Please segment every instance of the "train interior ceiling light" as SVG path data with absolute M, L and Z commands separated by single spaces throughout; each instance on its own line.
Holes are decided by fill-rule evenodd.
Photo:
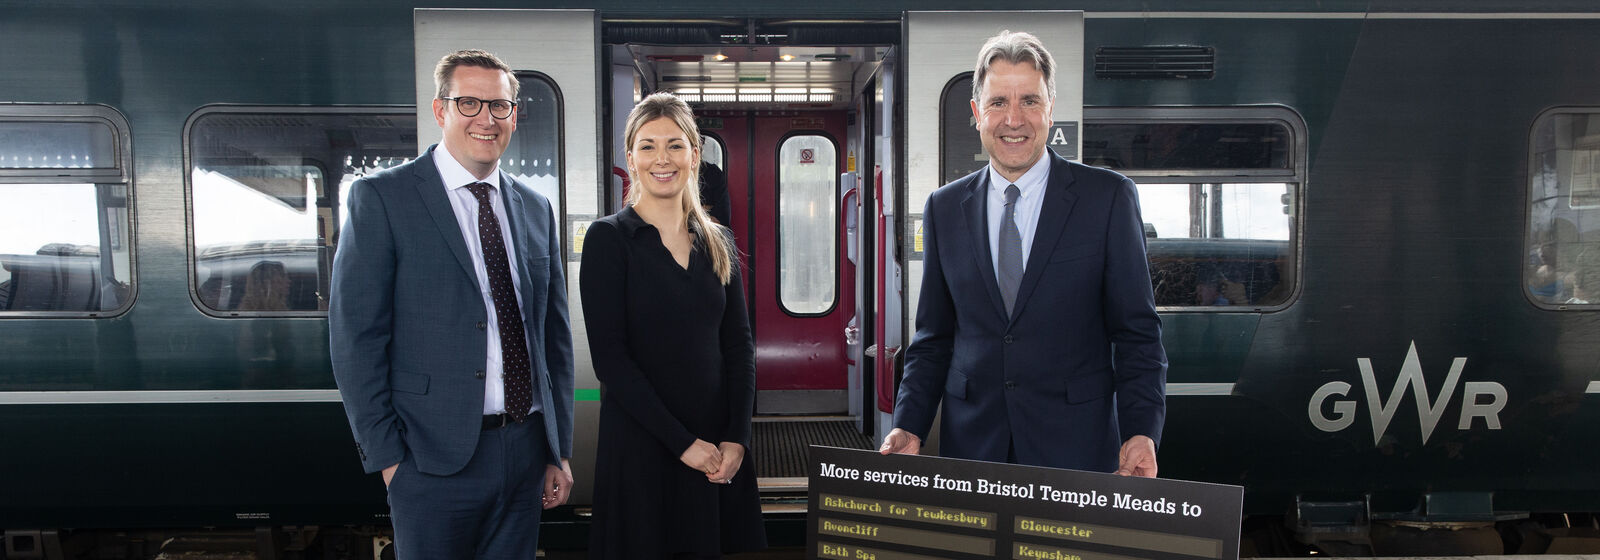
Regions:
M 645 83 L 654 91 L 669 91 L 700 107 L 748 110 L 755 109 L 848 109 L 852 92 L 859 90 L 872 76 L 888 51 L 887 46 L 850 46 L 804 47 L 760 45 L 675 46 L 628 45 L 634 63 Z

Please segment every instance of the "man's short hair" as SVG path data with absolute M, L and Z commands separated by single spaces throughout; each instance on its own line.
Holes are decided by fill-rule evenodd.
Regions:
M 1055 64 L 1052 56 L 1037 37 L 1029 33 L 1004 30 L 987 41 L 980 51 L 975 70 L 972 89 L 972 97 L 974 101 L 983 102 L 980 98 L 984 81 L 994 60 L 999 59 L 1012 64 L 1031 64 L 1042 73 L 1049 99 L 1055 99 Z
M 449 97 L 455 68 L 462 66 L 477 67 L 503 71 L 512 89 L 513 102 L 520 92 L 520 83 L 516 78 L 512 68 L 492 53 L 476 49 L 458 50 L 445 56 L 437 64 L 434 73 L 434 81 L 437 88 L 436 98 Z

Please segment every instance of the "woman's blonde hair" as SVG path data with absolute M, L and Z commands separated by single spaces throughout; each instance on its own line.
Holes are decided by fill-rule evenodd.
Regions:
M 698 159 L 693 168 L 687 170 L 687 187 L 681 196 L 687 227 L 703 239 L 714 270 L 723 285 L 727 285 L 732 279 L 736 251 L 730 229 L 713 221 L 700 203 Z M 646 97 L 633 108 L 626 121 L 625 145 L 628 152 L 632 151 L 639 129 L 646 124 L 659 118 L 668 118 L 682 130 L 693 148 L 700 150 L 701 138 L 691 110 L 686 103 L 669 93 L 661 92 Z M 631 188 L 626 203 L 633 206 L 642 198 L 644 189 L 638 187 L 640 182 L 631 165 L 628 171 L 630 183 L 637 186 Z

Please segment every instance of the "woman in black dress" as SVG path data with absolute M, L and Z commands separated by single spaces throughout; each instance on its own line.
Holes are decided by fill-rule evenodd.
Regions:
M 631 111 L 626 126 L 627 163 L 632 186 L 624 210 L 593 223 L 585 235 L 580 274 L 582 302 L 595 371 L 603 389 L 595 478 L 590 558 L 704 558 L 765 547 L 754 465 L 748 453 L 755 389 L 753 349 L 731 232 L 708 217 L 698 201 L 699 134 L 688 105 L 667 93 L 648 96 Z

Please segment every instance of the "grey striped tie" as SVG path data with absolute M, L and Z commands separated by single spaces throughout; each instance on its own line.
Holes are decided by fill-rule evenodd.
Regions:
M 1000 225 L 998 255 L 998 274 L 999 286 L 1007 315 L 1011 315 L 1021 282 L 1024 270 L 1021 236 L 1015 220 L 1015 204 L 1020 194 L 1019 188 L 1014 184 L 1007 186 L 1005 193 L 1005 204 Z

